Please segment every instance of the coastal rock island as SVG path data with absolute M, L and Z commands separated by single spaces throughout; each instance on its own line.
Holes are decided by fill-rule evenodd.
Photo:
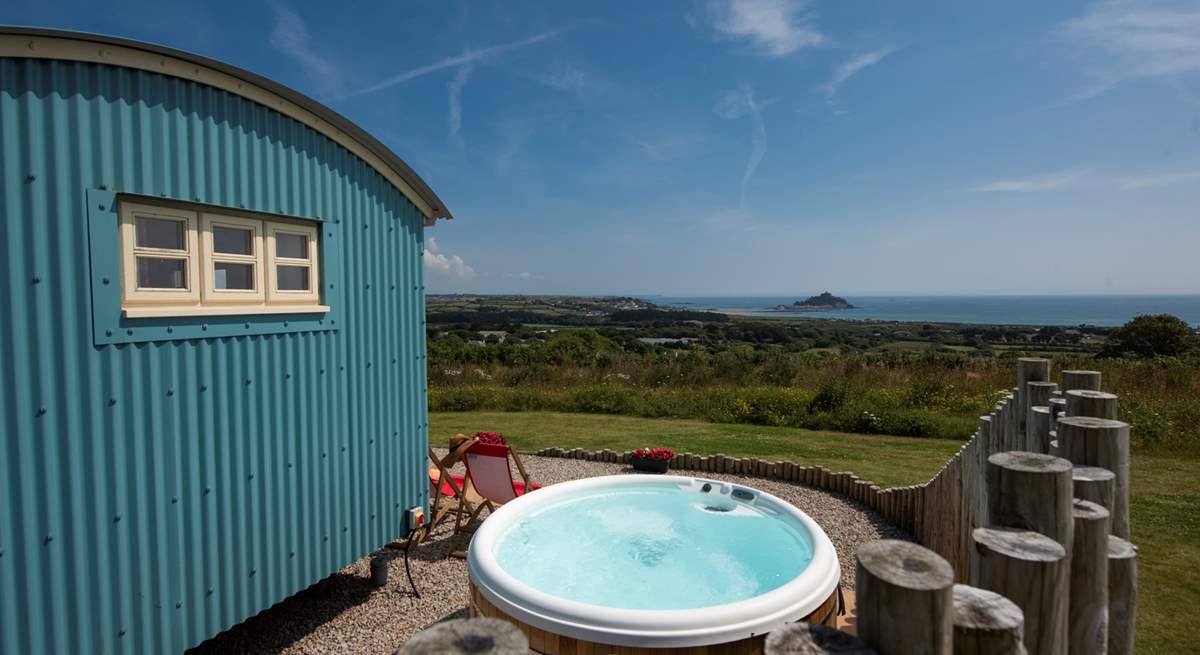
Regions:
M 790 312 L 821 311 L 853 309 L 856 307 L 843 298 L 833 295 L 827 291 L 818 295 L 810 297 L 802 301 L 797 301 L 791 304 L 780 304 L 768 309 L 772 311 Z

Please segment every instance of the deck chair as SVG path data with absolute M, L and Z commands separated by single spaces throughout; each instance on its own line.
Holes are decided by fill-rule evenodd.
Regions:
M 464 498 L 476 493 L 483 501 L 477 503 L 473 511 L 463 513 L 467 518 L 466 524 L 470 524 L 486 507 L 490 513 L 503 504 L 523 495 L 528 491 L 539 489 L 540 485 L 532 483 L 516 451 L 510 445 L 475 442 L 466 449 L 464 460 L 467 471 L 467 486 Z M 514 481 L 509 461 L 515 463 L 521 479 Z
M 477 493 L 468 490 L 465 476 L 452 473 L 452 467 L 462 459 L 466 451 L 478 441 L 472 438 L 465 441 L 453 449 L 444 457 L 439 458 L 431 446 L 427 449 L 431 465 L 428 472 L 430 487 L 429 491 L 431 517 L 419 541 L 423 541 L 436 527 L 439 523 L 451 514 L 455 514 L 455 532 L 459 531 L 464 514 L 473 515 L 476 510 L 476 505 L 484 500 Z

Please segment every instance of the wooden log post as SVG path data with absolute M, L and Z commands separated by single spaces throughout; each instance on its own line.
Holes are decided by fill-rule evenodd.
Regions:
M 1051 454 L 1051 419 L 1049 406 L 1031 406 L 1027 423 L 1027 429 L 1028 451 L 1043 454 Z
M 1132 655 L 1135 651 L 1135 622 L 1137 591 L 1137 552 L 1133 544 L 1121 538 L 1109 535 L 1108 541 L 1108 655 Z
M 1021 445 L 1025 441 L 1027 415 L 1030 408 L 1033 404 L 1028 392 L 1028 383 L 1033 382 L 1049 382 L 1051 363 L 1049 359 L 1041 358 L 1019 358 L 1017 364 L 1018 383 L 1016 398 L 1017 402 L 1016 411 L 1016 446 L 1020 449 L 1024 449 Z
M 1073 522 L 1071 510 L 1073 496 L 1072 465 L 1067 460 L 1049 455 L 1017 451 L 991 454 L 986 474 L 990 524 L 994 526 L 1034 531 L 1050 537 L 1069 551 L 1073 542 L 1072 535 Z
M 1121 421 L 1083 416 L 1068 416 L 1059 420 L 1058 431 L 1059 450 L 1062 457 L 1076 465 L 1100 467 L 1112 471 L 1115 477 L 1111 510 L 1112 518 L 1112 534 L 1126 540 L 1130 537 L 1129 505 L 1130 483 L 1129 478 L 1130 444 L 1129 425 Z
M 1066 405 L 1066 412 L 1068 416 L 1081 416 L 1111 419 L 1116 420 L 1118 416 L 1118 397 L 1114 394 L 1099 391 L 1081 390 L 1070 390 L 1065 393 Z
M 953 623 L 954 639 L 953 650 L 956 655 L 1023 655 L 1026 651 L 1023 644 L 1024 630 L 1024 616 L 1022 610 L 1006 597 L 991 591 L 956 583 L 953 588 Z
M 1067 652 L 1068 566 L 1066 549 L 1053 539 L 1036 532 L 1004 528 L 976 528 L 972 534 L 975 556 L 973 560 L 975 586 L 995 592 L 1009 599 L 1021 609 L 1025 617 L 1024 644 L 1030 655 L 1060 655 Z
M 1033 442 L 1032 433 L 1033 429 L 1031 423 L 1033 419 L 1033 408 L 1038 407 L 1047 407 L 1053 393 L 1057 388 L 1057 383 L 1042 381 L 1028 382 L 1023 396 L 1024 414 L 1022 421 L 1024 438 L 1019 445 L 1019 449 L 1034 452 L 1048 452 L 1048 450 L 1039 450 Z M 1046 431 L 1049 432 L 1048 422 Z
M 1097 467 L 1075 465 L 1072 470 L 1074 495 L 1076 499 L 1081 499 L 1093 502 L 1103 507 L 1111 513 L 1113 509 L 1115 474 L 1107 469 Z M 1111 529 L 1111 516 L 1110 518 L 1110 531 Z
M 1099 371 L 1083 370 L 1063 370 L 1061 375 L 1062 383 L 1061 387 L 1064 391 L 1071 390 L 1079 390 L 1100 391 L 1102 375 Z
M 764 655 L 876 655 L 875 651 L 859 638 L 851 634 L 822 625 L 797 622 L 788 624 L 768 634 L 764 646 Z
M 1052 427 L 1056 424 L 1057 420 L 1066 414 L 1066 397 L 1051 397 L 1048 404 L 1051 414 L 1051 423 Z
M 1107 642 L 1108 604 L 1108 543 L 1110 516 L 1108 510 L 1091 501 L 1075 499 L 1072 507 L 1074 523 L 1074 540 L 1070 561 L 1070 597 L 1068 607 L 1068 629 L 1069 653 L 1076 655 L 1105 655 Z
M 529 648 L 527 637 L 513 624 L 499 619 L 487 618 L 449 620 L 437 623 L 414 635 L 399 650 L 395 651 L 395 655 L 527 655 Z
M 953 638 L 952 622 L 954 573 L 950 564 L 938 554 L 917 544 L 895 540 L 881 540 L 861 545 L 856 554 L 856 596 L 859 637 L 882 655 L 923 654 L 948 655 L 952 652 Z

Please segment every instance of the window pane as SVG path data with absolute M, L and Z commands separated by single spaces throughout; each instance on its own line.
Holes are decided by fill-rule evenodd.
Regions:
M 304 259 L 308 259 L 308 236 L 282 233 L 276 233 L 276 256 L 288 258 Z
M 253 231 L 249 229 L 241 229 L 214 225 L 212 229 L 213 245 L 213 251 L 220 253 L 243 255 L 253 255 Z
M 277 287 L 279 290 L 292 291 L 305 291 L 309 290 L 309 268 L 298 266 L 282 266 L 277 266 Z
M 180 259 L 145 257 L 137 257 L 137 287 L 144 289 L 187 289 L 186 260 Z
M 215 262 L 214 289 L 254 290 L 254 264 L 247 264 L 220 262 Z
M 185 231 L 185 225 L 184 221 L 144 217 L 136 217 L 136 246 L 143 247 L 182 250 L 186 250 Z

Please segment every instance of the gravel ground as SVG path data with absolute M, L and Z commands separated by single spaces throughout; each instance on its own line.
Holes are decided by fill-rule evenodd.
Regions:
M 192 649 L 191 653 L 391 653 L 416 632 L 429 625 L 445 619 L 465 617 L 468 589 L 465 561 L 447 556 L 449 552 L 466 548 L 469 536 L 453 536 L 453 521 L 446 523 L 412 551 L 410 565 L 421 599 L 413 597 L 404 570 L 402 551 L 386 549 L 379 552 L 390 558 L 388 586 L 376 589 L 370 583 L 370 556 L 360 559 L 324 580 Z M 766 491 L 796 505 L 823 527 L 836 548 L 842 568 L 842 586 L 853 590 L 855 571 L 853 553 L 859 544 L 882 538 L 912 539 L 874 512 L 846 498 L 784 481 L 729 475 L 707 475 L 711 479 L 727 480 Z M 532 480 L 544 485 L 593 476 L 630 472 L 627 466 L 569 459 L 526 456 L 522 458 Z

